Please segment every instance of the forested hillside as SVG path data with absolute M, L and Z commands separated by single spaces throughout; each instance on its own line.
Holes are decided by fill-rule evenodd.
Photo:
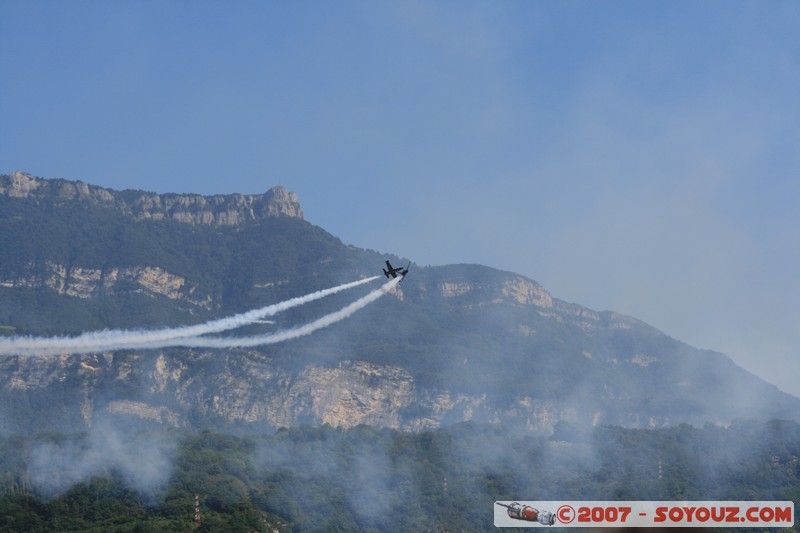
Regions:
M 491 530 L 494 500 L 800 500 L 800 424 L 773 420 L 762 424 L 738 423 L 728 428 L 680 426 L 661 430 L 636 430 L 608 426 L 589 431 L 563 425 L 550 437 L 515 431 L 507 426 L 460 423 L 445 429 L 412 434 L 361 426 L 346 430 L 325 426 L 282 429 L 270 435 L 240 437 L 210 433 L 190 434 L 175 432 L 165 435 L 156 429 L 129 431 L 126 439 L 151 450 L 146 441 L 172 441 L 163 476 L 150 479 L 130 475 L 132 471 L 123 461 L 111 465 L 91 456 L 96 450 L 92 434 L 43 435 L 33 438 L 9 437 L 0 439 L 1 466 L 0 531 L 153 531 L 193 531 L 195 493 L 200 493 L 202 531 L 486 531 Z M 128 461 L 145 461 L 131 445 Z

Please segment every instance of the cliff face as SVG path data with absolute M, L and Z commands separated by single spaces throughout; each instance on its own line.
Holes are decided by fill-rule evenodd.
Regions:
M 227 424 L 244 424 L 254 430 L 310 424 L 347 428 L 362 424 L 408 431 L 423 431 L 460 421 L 475 420 L 512 423 L 533 430 L 551 430 L 558 420 L 574 419 L 574 410 L 560 408 L 557 403 L 522 397 L 509 409 L 500 409 L 484 394 L 476 395 L 420 386 L 409 372 L 399 367 L 346 360 L 332 366 L 308 366 L 292 373 L 255 352 L 231 355 L 214 352 L 199 352 L 189 355 L 172 353 L 110 353 L 47 358 L 23 357 L 0 360 L 0 374 L 4 376 L 4 392 L 20 396 L 44 394 L 58 383 L 71 382 L 75 388 L 66 407 L 72 411 L 70 418 L 89 428 L 98 415 L 136 418 L 174 427 L 189 427 L 197 423 L 197 416 Z M 216 369 L 213 375 L 200 372 L 194 367 L 207 365 L 212 358 Z M 128 391 L 127 395 L 107 394 L 115 386 Z
M 0 175 L 0 194 L 13 198 L 43 199 L 48 198 L 68 202 L 72 201 L 89 202 L 102 206 L 112 207 L 136 219 L 171 220 L 196 225 L 210 225 L 233 226 L 270 217 L 285 216 L 303 219 L 303 213 L 296 194 L 288 192 L 282 186 L 277 186 L 260 195 L 243 195 L 239 194 L 206 196 L 191 194 L 157 194 L 131 190 L 119 192 L 80 182 L 41 179 L 22 172 L 14 172 L 9 175 Z
M 182 301 L 193 307 L 211 309 L 211 297 L 207 295 L 200 297 L 197 293 L 197 284 L 189 285 L 184 277 L 172 274 L 159 267 L 135 266 L 124 268 L 113 267 L 102 269 L 57 264 L 47 261 L 44 272 L 31 273 L 0 279 L 0 287 L 31 289 L 49 289 L 58 294 L 84 299 L 89 299 L 102 295 L 113 295 L 120 286 L 126 291 L 136 291 Z

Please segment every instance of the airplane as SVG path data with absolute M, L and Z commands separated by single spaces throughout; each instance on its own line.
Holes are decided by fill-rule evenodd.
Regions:
M 387 268 L 382 270 L 384 274 L 388 279 L 391 275 L 392 278 L 397 278 L 398 274 L 401 276 L 401 282 L 408 273 L 410 265 L 410 261 L 406 268 L 398 267 L 396 268 L 392 266 L 389 260 L 386 260 L 386 264 Z
M 543 525 L 554 525 L 556 519 L 556 515 L 548 511 L 544 510 L 541 511 L 528 505 L 523 505 L 517 502 L 514 502 L 509 505 L 499 502 L 494 502 L 498 505 L 507 508 L 507 512 L 508 516 L 514 519 L 523 520 L 533 522 L 538 522 Z

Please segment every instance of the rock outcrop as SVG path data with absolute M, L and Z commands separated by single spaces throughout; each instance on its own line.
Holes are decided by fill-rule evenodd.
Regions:
M 402 368 L 354 360 L 343 361 L 334 366 L 311 365 L 297 371 L 287 371 L 256 352 L 228 356 L 215 352 L 198 352 L 187 357 L 170 357 L 162 353 L 133 353 L 117 356 L 110 352 L 103 354 L 64 356 L 42 359 L 27 357 L 0 361 L 0 373 L 11 377 L 4 385 L 6 391 L 28 392 L 45 391 L 57 383 L 69 380 L 80 383 L 80 415 L 86 427 L 91 427 L 95 415 L 129 416 L 173 427 L 187 427 L 193 413 L 202 412 L 203 416 L 233 424 L 244 423 L 255 427 L 288 427 L 307 424 L 349 428 L 362 424 L 408 431 L 423 431 L 460 421 L 478 420 L 495 422 L 509 421 L 532 430 L 550 431 L 559 420 L 575 418 L 575 413 L 561 408 L 555 403 L 523 397 L 517 399 L 512 409 L 500 409 L 483 394 L 453 393 L 445 389 L 420 386 L 408 372 Z M 133 386 L 135 400 L 122 396 L 109 398 L 106 393 L 100 394 L 111 383 L 130 391 Z M 213 374 L 205 374 L 197 369 L 216 359 L 222 360 Z
M 196 285 L 189 286 L 185 278 L 168 272 L 159 267 L 145 266 L 134 266 L 123 268 L 98 269 L 75 266 L 68 267 L 47 261 L 44 274 L 33 274 L 4 279 L 0 279 L 0 287 L 37 289 L 48 288 L 60 294 L 85 299 L 96 297 L 100 294 L 110 295 L 119 290 L 141 292 L 187 303 L 191 306 L 206 309 L 211 309 L 211 295 L 199 296 Z
M 116 191 L 76 181 L 42 179 L 23 172 L 14 172 L 9 175 L 0 175 L 0 194 L 13 198 L 54 199 L 58 201 L 84 201 L 118 209 L 123 213 L 138 219 L 162 220 L 167 219 L 194 225 L 211 225 L 232 226 L 264 218 L 282 216 L 304 218 L 296 193 L 289 192 L 282 186 L 273 187 L 264 194 L 252 195 L 237 194 L 205 196 L 194 194 L 158 194 L 134 190 Z

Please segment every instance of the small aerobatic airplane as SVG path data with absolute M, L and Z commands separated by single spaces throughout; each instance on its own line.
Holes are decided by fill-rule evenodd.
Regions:
M 386 264 L 387 268 L 383 270 L 384 274 L 388 279 L 391 275 L 392 278 L 397 278 L 398 274 L 401 276 L 401 282 L 408 273 L 410 265 L 410 261 L 408 265 L 404 270 L 402 267 L 394 268 L 391 264 L 389 260 L 386 260 Z

